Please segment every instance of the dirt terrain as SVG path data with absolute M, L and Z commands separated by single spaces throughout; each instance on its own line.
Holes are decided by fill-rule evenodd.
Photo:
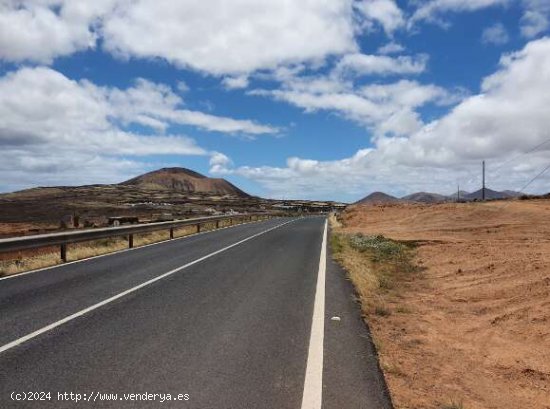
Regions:
M 104 225 L 108 216 L 137 216 L 141 220 L 153 220 L 160 215 L 168 213 L 176 217 L 190 217 L 211 214 L 211 212 L 226 212 L 232 210 L 242 212 L 257 210 L 269 203 L 265 200 L 252 197 L 245 198 L 227 195 L 223 196 L 205 193 L 192 193 L 163 189 L 130 185 L 92 185 L 90 186 L 70 187 L 36 188 L 14 193 L 0 194 L 0 233 L 17 233 L 11 235 L 20 235 L 25 229 L 13 230 L 17 227 L 25 228 L 25 223 L 37 230 L 44 225 L 59 226 L 60 219 L 65 215 L 78 215 L 83 226 L 87 221 L 93 225 Z
M 134 178 L 118 184 L 77 186 L 39 187 L 11 193 L 0 194 L 0 238 L 30 234 L 45 233 L 60 229 L 61 220 L 69 218 L 78 219 L 78 223 L 75 227 L 85 228 L 106 226 L 109 217 L 126 216 L 136 217 L 142 222 L 165 220 L 169 218 L 185 218 L 210 215 L 268 211 L 277 212 L 299 211 L 308 212 L 327 211 L 336 205 L 344 207 L 342 203 L 292 200 L 281 201 L 251 196 L 224 179 L 209 178 L 187 168 L 163 168 Z
M 119 216 L 133 216 L 142 221 L 150 221 L 163 217 L 188 217 L 236 211 L 242 212 L 259 210 L 270 202 L 257 197 L 250 196 L 224 179 L 209 178 L 186 168 L 164 168 L 141 175 L 122 183 L 109 185 L 102 185 L 47 187 L 39 187 L 11 193 L 0 194 L 0 237 L 4 237 L 47 232 L 60 227 L 60 219 L 69 216 L 78 217 L 78 227 L 106 226 L 108 217 Z
M 354 206 L 347 209 L 340 218 L 346 233 L 382 234 L 393 239 L 418 242 L 415 261 L 426 269 L 412 278 L 403 291 L 397 291 L 390 298 L 388 315 L 369 317 L 369 322 L 380 350 L 381 360 L 396 408 L 537 409 L 550 409 L 550 200 L 516 200 L 482 203 L 423 205 L 392 204 L 379 206 Z

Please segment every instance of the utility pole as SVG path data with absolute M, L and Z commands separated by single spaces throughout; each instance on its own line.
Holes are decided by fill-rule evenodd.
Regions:
M 482 200 L 485 201 L 485 161 L 482 161 Z
M 460 186 L 458 183 L 457 188 L 457 202 L 460 202 Z

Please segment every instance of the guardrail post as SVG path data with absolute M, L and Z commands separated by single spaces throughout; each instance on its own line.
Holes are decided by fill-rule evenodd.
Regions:
M 66 245 L 65 243 L 60 245 L 60 257 L 63 262 L 67 262 L 67 243 Z
M 129 248 L 134 248 L 134 235 L 170 229 L 170 239 L 174 239 L 174 230 L 183 226 L 190 228 L 195 225 L 199 234 L 203 230 L 202 225 L 207 226 L 206 231 L 215 225 L 216 229 L 233 226 L 248 221 L 256 221 L 268 219 L 276 216 L 265 214 L 232 214 L 216 217 L 193 218 L 185 220 L 171 221 L 125 227 L 114 227 L 107 229 L 93 229 L 81 231 L 57 233 L 0 239 L 0 253 L 17 251 L 45 247 L 52 247 L 59 246 L 59 251 L 60 259 L 64 262 L 68 262 L 68 249 L 71 244 L 113 237 L 123 238 L 127 239 Z

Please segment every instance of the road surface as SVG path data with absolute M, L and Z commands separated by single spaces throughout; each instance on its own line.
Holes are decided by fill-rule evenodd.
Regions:
M 71 408 L 80 407 L 121 408 L 208 408 L 381 409 L 390 407 L 367 331 L 360 318 L 359 308 L 353 300 L 353 291 L 340 268 L 330 260 L 325 217 L 277 219 L 237 226 L 0 280 L 0 408 Z

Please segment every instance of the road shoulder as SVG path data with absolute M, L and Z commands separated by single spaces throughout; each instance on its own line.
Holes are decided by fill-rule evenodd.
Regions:
M 353 285 L 347 278 L 346 272 L 333 260 L 330 245 L 327 251 L 325 330 L 323 392 L 323 409 L 339 408 L 354 409 L 391 409 L 392 405 L 383 375 L 379 367 L 377 355 L 367 326 L 362 319 L 360 306 L 356 300 Z

